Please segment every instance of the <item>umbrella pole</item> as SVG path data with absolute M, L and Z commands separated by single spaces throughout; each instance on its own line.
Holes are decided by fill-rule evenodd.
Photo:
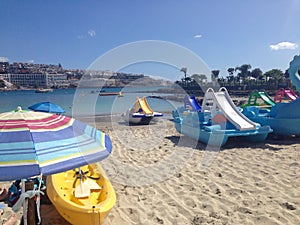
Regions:
M 35 204 L 36 206 L 34 198 L 30 198 L 29 200 L 28 198 L 28 208 L 27 215 L 28 221 L 28 225 L 36 225 L 35 214 L 36 216 Z M 25 188 L 26 192 L 28 190 L 33 190 L 34 188 L 34 181 L 30 180 L 32 181 L 27 181 L 25 184 Z
M 23 203 L 23 224 L 26 225 L 27 225 L 27 209 L 28 205 L 27 203 L 27 199 L 25 199 L 25 201 Z M 25 180 L 23 179 L 21 180 L 22 184 L 22 192 L 20 193 L 25 193 Z
M 36 225 L 35 214 L 36 212 L 35 207 L 35 203 L 34 198 L 30 198 L 28 199 L 24 200 L 28 202 L 27 205 L 27 211 L 26 209 L 23 215 L 24 219 L 24 225 Z M 32 181 L 29 181 L 25 182 L 25 192 L 34 189 L 34 182 Z

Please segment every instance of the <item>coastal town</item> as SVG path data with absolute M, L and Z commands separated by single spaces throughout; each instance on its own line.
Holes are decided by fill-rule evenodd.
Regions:
M 154 79 L 148 76 L 141 74 L 131 74 L 106 70 L 96 71 L 80 69 L 64 69 L 61 64 L 56 65 L 52 64 L 39 64 L 16 62 L 10 64 L 10 63 L 6 61 L 4 62 L 0 62 L 0 88 L 4 90 L 33 89 L 48 89 L 75 88 L 79 85 L 86 87 L 99 87 L 100 85 L 103 87 L 122 87 L 129 85 L 133 82 L 137 85 L 144 85 L 146 84 L 150 86 L 163 85 L 167 85 L 171 82 L 159 79 Z

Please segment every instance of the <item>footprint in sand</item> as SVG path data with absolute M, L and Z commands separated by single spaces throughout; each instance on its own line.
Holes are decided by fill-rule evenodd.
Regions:
M 189 208 L 196 208 L 197 206 L 197 205 L 194 199 L 192 198 L 185 198 L 184 200 L 184 204 Z

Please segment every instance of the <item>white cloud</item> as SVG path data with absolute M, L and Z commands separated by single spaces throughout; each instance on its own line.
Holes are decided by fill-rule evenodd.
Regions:
M 85 39 L 89 37 L 95 37 L 96 36 L 96 32 L 94 30 L 90 30 L 86 33 L 88 34 L 81 34 L 76 37 L 79 39 Z
M 0 57 L 0 62 L 8 62 L 9 61 L 8 58 L 4 57 Z
M 32 64 L 34 63 L 34 60 L 32 59 L 30 60 L 28 60 L 27 63 Z
M 80 39 L 84 39 L 85 37 L 85 35 L 78 35 L 77 38 Z
M 274 45 L 270 45 L 270 49 L 273 50 L 277 51 L 278 50 L 282 50 L 286 49 L 293 50 L 299 47 L 298 46 L 296 43 L 286 42 L 281 42 L 279 43 Z
M 92 37 L 96 36 L 96 32 L 93 30 L 89 30 L 88 33 L 89 36 Z
M 195 37 L 197 39 L 202 37 L 202 35 L 201 34 L 198 34 L 194 35 L 194 39 Z

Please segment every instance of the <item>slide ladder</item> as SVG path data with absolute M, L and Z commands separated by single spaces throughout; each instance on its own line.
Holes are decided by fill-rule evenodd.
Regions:
M 273 106 L 276 104 L 268 94 L 264 91 L 259 91 L 255 90 L 253 91 L 252 91 L 249 97 L 247 104 L 249 106 L 255 106 L 259 105 L 258 100 L 259 97 L 266 105 Z
M 280 89 L 276 91 L 274 98 L 274 101 L 277 103 L 283 102 L 282 101 L 284 97 L 284 95 L 285 93 L 283 88 L 280 88 Z
M 217 106 L 215 102 L 214 91 L 212 88 L 208 88 L 205 94 L 202 105 L 201 109 L 202 107 L 202 112 L 207 112 L 212 114 L 215 115 L 217 110 Z

